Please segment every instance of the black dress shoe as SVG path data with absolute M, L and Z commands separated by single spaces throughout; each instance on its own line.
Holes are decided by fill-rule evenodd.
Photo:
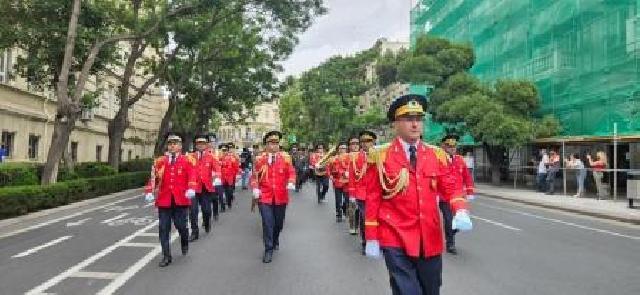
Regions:
M 210 232 L 211 228 L 211 227 L 210 223 L 206 224 L 205 225 L 205 232 L 208 233 Z
M 447 252 L 453 255 L 457 255 L 457 251 L 455 247 L 456 246 L 448 246 L 447 248 Z
M 189 248 L 188 244 L 184 245 L 183 244 L 181 248 L 182 252 L 182 255 L 187 255 Z
M 172 263 L 172 258 L 170 256 L 168 257 L 169 256 L 164 256 L 160 263 L 159 262 L 159 267 L 165 267 Z
M 272 252 L 270 251 L 265 251 L 263 258 L 263 263 L 271 263 L 272 261 Z
M 189 238 L 189 242 L 194 242 L 194 241 L 199 239 L 199 234 L 195 233 L 192 233 L 190 237 Z

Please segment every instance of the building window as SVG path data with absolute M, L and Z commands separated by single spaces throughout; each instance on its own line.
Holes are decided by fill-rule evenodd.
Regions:
M 30 134 L 29 137 L 28 155 L 29 159 L 37 159 L 38 157 L 38 152 L 39 142 L 40 136 Z
M 102 150 L 103 146 L 101 145 L 97 145 L 96 148 L 96 162 L 101 162 L 102 160 L 101 161 Z
M 12 157 L 13 153 L 13 145 L 15 137 L 15 132 L 13 132 L 3 131 L 2 134 L 1 138 L 0 145 L 4 150 L 4 156 L 7 157 Z
M 128 159 L 129 161 L 132 160 L 132 150 L 128 150 Z
M 78 152 L 78 142 L 71 142 L 70 149 L 71 158 L 72 162 L 77 163 L 78 161 L 78 156 L 77 158 Z
M 0 83 L 7 83 L 9 79 L 9 76 L 11 67 L 10 62 L 11 64 L 11 54 L 10 50 L 3 50 L 5 51 L 0 51 Z
M 120 149 L 119 154 L 119 158 L 122 163 L 123 160 L 123 149 Z

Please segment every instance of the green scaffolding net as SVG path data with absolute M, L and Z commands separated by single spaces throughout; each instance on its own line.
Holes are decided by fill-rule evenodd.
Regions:
M 419 0 L 411 12 L 411 38 L 413 42 L 419 34 L 427 33 L 462 42 L 471 42 L 477 56 L 472 72 L 481 79 L 488 82 L 503 78 L 527 79 L 535 82 L 539 89 L 541 97 L 540 115 L 553 114 L 562 122 L 562 136 L 613 136 L 613 125 L 617 123 L 619 135 L 640 135 L 640 0 Z

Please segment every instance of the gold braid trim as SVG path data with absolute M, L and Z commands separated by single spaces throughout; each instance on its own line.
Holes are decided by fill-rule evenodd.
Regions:
M 359 152 L 354 152 L 356 153 L 353 153 L 351 158 L 351 162 L 354 168 L 354 174 L 356 181 L 360 181 L 364 175 L 368 167 L 368 162 L 365 160 L 362 168 L 359 172 L 358 170 L 356 161 L 359 155 Z
M 408 169 L 404 168 L 401 169 L 399 174 L 394 178 L 390 178 L 384 168 L 384 162 L 389 145 L 386 145 L 379 148 L 376 148 L 371 151 L 368 156 L 368 162 L 375 162 L 378 171 L 379 181 L 382 187 L 383 191 L 383 199 L 388 200 L 393 198 L 399 193 L 403 191 L 407 188 L 409 180 L 409 174 Z M 389 186 L 386 186 L 388 182 Z

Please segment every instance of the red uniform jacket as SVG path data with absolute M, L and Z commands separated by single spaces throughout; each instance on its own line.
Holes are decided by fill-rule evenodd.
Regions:
M 227 154 L 222 156 L 221 163 L 221 167 L 222 181 L 224 185 L 234 185 L 236 181 L 236 177 L 240 170 L 240 163 L 238 157 L 235 155 L 231 155 Z
M 325 155 L 324 153 L 319 153 L 315 152 L 310 155 L 309 161 L 309 165 L 313 167 L 314 175 L 319 176 L 326 176 L 326 167 L 318 169 L 316 169 L 315 165 L 319 163 L 320 161 Z
M 449 202 L 454 214 L 458 210 L 466 208 L 466 201 L 463 195 L 455 195 L 455 180 L 447 171 L 447 157 L 444 151 L 436 147 L 428 146 L 420 141 L 416 146 L 417 150 L 417 162 L 416 169 L 411 168 L 408 157 L 400 140 L 396 138 L 391 144 L 375 150 L 369 159 L 377 168 L 368 170 L 377 181 L 371 181 L 367 191 L 367 204 L 365 208 L 365 234 L 367 240 L 378 240 L 382 247 L 397 247 L 403 249 L 408 256 L 418 257 L 422 254 L 427 257 L 441 255 L 443 248 L 443 241 L 440 214 L 438 208 L 438 195 L 444 196 Z
M 190 206 L 192 201 L 185 197 L 187 189 L 197 189 L 197 174 L 195 169 L 196 159 L 189 155 L 176 154 L 176 159 L 174 165 L 170 164 L 170 155 L 165 155 L 156 159 L 153 165 L 150 179 L 145 189 L 145 193 L 152 193 L 157 189 L 158 191 L 155 203 L 156 207 L 163 208 L 168 208 L 172 205 L 172 196 L 177 206 Z
M 363 150 L 358 152 L 353 152 L 349 154 L 349 177 L 348 194 L 350 198 L 355 198 L 359 200 L 365 201 L 367 192 L 367 185 L 365 179 L 365 174 L 368 169 L 370 165 L 367 161 L 367 155 Z
M 347 185 L 349 180 L 347 176 L 344 176 L 347 174 L 349 166 L 349 158 L 347 153 L 342 155 L 337 155 L 331 160 L 329 164 L 328 169 L 331 173 L 332 182 L 334 187 L 340 189 L 344 189 Z
M 296 174 L 290 156 L 284 152 L 275 153 L 274 161 L 270 166 L 268 162 L 269 153 L 263 153 L 256 157 L 254 163 L 253 172 L 251 176 L 251 189 L 260 189 L 260 198 L 259 202 L 265 204 L 272 204 L 279 205 L 288 204 L 289 200 L 287 187 L 288 183 L 295 183 Z
M 191 156 L 196 159 L 196 168 L 197 182 L 198 184 L 196 190 L 197 193 L 202 193 L 202 187 L 204 186 L 208 192 L 215 192 L 215 188 L 213 185 L 213 179 L 221 177 L 221 167 L 220 163 L 216 158 L 211 150 L 206 150 L 200 156 L 198 151 L 191 153 Z
M 455 188 L 454 195 L 474 195 L 474 185 L 473 178 L 467 167 L 463 157 L 459 155 L 455 155 L 450 159 L 448 167 L 447 166 L 448 172 L 455 180 Z M 446 201 L 450 201 L 444 196 L 441 196 L 442 199 Z

